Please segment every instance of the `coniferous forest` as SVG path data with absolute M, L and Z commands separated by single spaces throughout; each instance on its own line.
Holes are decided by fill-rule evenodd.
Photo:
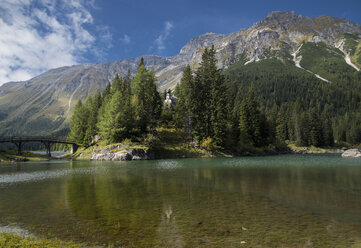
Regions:
M 361 142 L 361 79 L 360 73 L 351 76 L 342 74 L 337 83 L 326 83 L 286 62 L 275 59 L 267 59 L 246 67 L 239 61 L 223 71 L 218 69 L 214 46 L 204 51 L 200 65 L 195 71 L 189 65 L 185 68 L 181 81 L 172 93 L 177 101 L 171 104 L 164 104 L 167 91 L 161 94 L 157 91 L 156 78 L 153 71 L 146 68 L 142 58 L 134 78 L 129 75 L 121 77 L 117 74 L 111 83 L 109 83 L 104 91 L 88 97 L 84 103 L 80 101 L 76 105 L 70 124 L 70 138 L 85 147 L 90 146 L 96 136 L 107 144 L 118 143 L 128 139 L 143 142 L 150 139 L 157 139 L 158 128 L 171 128 L 182 134 L 183 141 L 193 147 L 200 147 L 210 150 L 218 149 L 241 153 L 245 151 L 265 150 L 280 151 L 287 149 L 287 142 L 299 146 L 333 147 L 335 145 L 341 146 L 345 144 L 356 145 Z

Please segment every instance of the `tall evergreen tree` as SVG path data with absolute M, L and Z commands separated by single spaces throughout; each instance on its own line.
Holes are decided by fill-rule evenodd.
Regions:
M 101 95 L 98 91 L 94 96 L 91 101 L 91 104 L 89 108 L 88 127 L 86 133 L 86 135 L 85 140 L 86 140 L 90 143 L 95 136 L 98 132 L 98 128 L 97 126 L 98 122 L 98 118 L 99 110 L 102 104 L 102 100 Z
M 131 89 L 132 93 L 132 105 L 134 109 L 136 123 L 141 132 L 145 132 L 148 126 L 154 127 L 157 120 L 160 117 L 162 104 L 161 98 L 157 90 L 157 87 L 155 83 L 155 76 L 153 71 L 148 71 L 144 65 L 144 61 L 142 57 L 136 74 L 132 80 L 132 85 Z
M 282 105 L 278 113 L 277 112 L 276 127 L 276 138 L 281 141 L 284 141 L 289 139 L 288 130 L 288 123 L 286 109 L 285 105 Z
M 82 145 L 87 145 L 87 141 L 85 139 L 87 129 L 88 125 L 88 117 L 89 115 L 87 110 L 83 105 L 81 101 L 82 100 L 79 100 L 76 105 L 74 109 L 74 112 L 71 119 L 70 124 L 70 129 L 69 138 Z
M 228 90 L 224 79 L 216 65 L 215 50 L 213 45 L 210 50 L 206 48 L 202 56 L 202 60 L 200 66 L 196 72 L 194 91 L 196 93 L 195 100 L 193 104 L 193 114 L 194 126 L 193 133 L 197 136 L 199 141 L 208 137 L 213 138 L 217 145 L 223 145 L 226 137 L 228 105 L 228 96 L 227 94 Z
M 255 94 L 253 85 L 251 85 L 247 95 L 243 100 L 240 109 L 240 118 L 239 122 L 240 136 L 240 144 L 243 145 L 263 146 L 267 145 L 267 132 L 265 132 L 266 128 L 266 119 L 260 110 L 260 104 Z
M 308 122 L 309 128 L 309 132 L 308 130 L 309 136 L 308 144 L 311 145 L 318 147 L 322 145 L 323 145 L 323 138 L 322 127 L 322 123 L 316 110 L 317 109 L 311 109 L 309 112 Z
M 196 101 L 195 97 L 194 80 L 190 66 L 188 65 L 185 69 L 180 83 L 177 87 L 175 91 L 178 98 L 176 109 L 177 116 L 180 123 L 179 125 L 183 127 L 187 133 L 190 141 L 194 140 L 193 139 L 192 132 L 193 106 L 193 101 Z
M 121 82 L 123 79 L 119 77 L 118 73 L 116 73 L 111 86 L 111 92 L 114 93 L 114 92 L 119 91 L 121 90 L 121 86 L 122 82 Z
M 104 112 L 99 119 L 98 127 L 100 136 L 108 143 L 121 142 L 125 138 L 129 137 L 132 131 L 133 125 L 133 116 L 132 109 L 130 101 L 131 98 L 130 93 L 130 86 L 126 81 L 121 78 L 115 78 L 118 82 L 117 88 L 116 88 L 109 101 L 105 103 Z

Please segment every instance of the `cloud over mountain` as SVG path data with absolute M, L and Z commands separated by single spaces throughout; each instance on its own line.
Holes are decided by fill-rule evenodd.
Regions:
M 92 4 L 81 0 L 68 0 L 62 1 L 58 0 L 54 1 L 48 0 L 3 0 L 0 9 L 0 74 L 0 85 L 9 81 L 13 81 L 26 80 L 36 75 L 49 69 L 81 62 L 82 54 L 88 50 L 97 38 L 88 31 L 85 25 L 93 23 L 93 18 L 89 10 Z

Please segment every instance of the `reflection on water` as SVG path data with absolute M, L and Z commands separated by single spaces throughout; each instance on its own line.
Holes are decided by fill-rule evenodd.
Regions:
M 107 245 L 137 247 L 231 247 L 243 245 L 250 247 L 327 247 L 361 245 L 361 159 L 343 159 L 336 155 L 297 156 L 293 155 L 253 158 L 207 159 L 199 159 L 117 162 L 55 162 L 8 165 L 0 166 L 0 225 L 6 226 L 10 225 L 31 232 L 38 236 L 83 242 L 92 245 Z

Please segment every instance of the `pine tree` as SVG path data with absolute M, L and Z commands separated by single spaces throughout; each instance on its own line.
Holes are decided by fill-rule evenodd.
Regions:
M 230 146 L 232 147 L 236 147 L 239 142 L 240 136 L 239 122 L 240 120 L 240 112 L 241 106 L 244 96 L 244 89 L 241 85 L 235 95 L 235 97 L 233 103 L 233 107 L 232 109 L 230 118 L 231 122 L 231 129 L 229 138 Z M 232 84 L 236 84 L 235 82 Z
M 330 147 L 334 145 L 334 138 L 333 134 L 332 125 L 330 118 L 325 114 L 323 114 L 322 117 L 323 121 L 322 125 L 324 126 L 322 127 L 323 133 L 323 144 L 324 146 L 328 146 Z
M 276 125 L 276 138 L 281 141 L 284 141 L 289 139 L 288 130 L 288 126 L 287 115 L 284 104 L 282 106 L 277 114 Z
M 193 140 L 192 131 L 192 126 L 193 112 L 192 114 L 193 106 L 193 102 L 195 95 L 194 84 L 194 80 L 190 66 L 188 65 L 185 69 L 182 76 L 180 84 L 176 88 L 175 93 L 178 98 L 176 107 L 176 111 L 177 119 L 180 127 L 181 125 L 188 134 L 188 138 L 191 142 Z
M 99 109 L 101 108 L 102 102 L 101 94 L 98 92 L 97 92 L 92 99 L 91 104 L 91 105 L 89 108 L 88 126 L 85 139 L 86 140 L 90 143 L 98 132 L 97 123 L 98 125 L 98 119 Z
M 251 85 L 247 95 L 243 100 L 240 109 L 240 118 L 239 122 L 240 136 L 240 143 L 241 145 L 263 146 L 267 145 L 267 134 L 268 136 L 267 129 L 266 120 L 265 115 L 261 113 L 259 101 L 256 98 L 253 85 Z
M 85 125 L 86 125 L 85 134 L 83 140 L 83 144 L 86 148 L 87 147 L 91 144 L 92 139 L 90 131 L 90 122 L 89 120 L 92 113 L 93 98 L 90 94 L 86 99 L 83 105 L 83 111 L 86 112 L 86 118 L 84 126 Z
M 227 96 L 228 89 L 225 80 L 217 68 L 216 62 L 214 45 L 209 49 L 205 49 L 200 66 L 196 72 L 194 91 L 196 94 L 193 105 L 194 133 L 197 137 L 199 141 L 208 137 L 212 138 L 217 145 L 223 145 L 225 141 L 226 137 L 228 105 L 228 94 Z
M 83 145 L 87 145 L 87 143 L 85 140 L 86 133 L 88 121 L 88 112 L 86 108 L 82 104 L 81 100 L 79 100 L 76 105 L 74 109 L 74 112 L 71 119 L 70 124 L 70 129 L 69 138 L 79 144 Z
M 315 109 L 311 109 L 309 112 L 309 116 L 308 119 L 309 121 L 308 126 L 309 124 L 309 129 L 308 134 L 309 132 L 309 137 L 308 144 L 311 145 L 318 147 L 319 147 L 324 144 L 323 143 L 322 127 L 322 123 L 320 119 L 319 120 L 319 115 Z
M 106 86 L 106 87 L 103 92 L 102 94 L 102 98 L 103 100 L 107 99 L 107 98 L 111 93 L 111 86 L 110 81 Z
M 106 103 L 105 111 L 102 117 L 100 118 L 98 126 L 100 137 L 108 143 L 120 142 L 124 139 L 130 136 L 133 126 L 133 117 L 132 110 L 130 102 L 130 97 L 129 90 L 127 90 L 127 85 L 125 80 L 121 80 L 119 87 L 124 90 L 118 90 L 114 92 L 111 97 L 110 101 Z
M 132 80 L 132 85 L 131 89 L 132 93 L 132 105 L 134 109 L 136 123 L 141 132 L 145 132 L 148 126 L 149 126 L 153 129 L 157 120 L 159 119 L 161 112 L 162 102 L 155 83 L 155 76 L 153 71 L 148 71 L 144 65 L 144 61 L 142 57 L 136 74 Z
M 207 47 L 202 55 L 202 60 L 200 66 L 196 72 L 194 90 L 196 96 L 194 100 L 192 109 L 193 117 L 193 134 L 195 138 L 198 143 L 211 135 L 210 130 L 211 121 L 210 118 L 210 87 L 212 78 L 210 78 L 209 68 L 210 66 L 209 51 Z
M 293 140 L 296 144 L 296 145 L 303 146 L 307 146 L 308 144 L 309 124 L 308 115 L 305 109 L 303 101 L 299 99 L 297 99 L 293 107 L 292 114 L 291 118 L 292 118 L 291 124 L 293 129 L 293 131 L 292 131 L 294 135 Z
M 121 82 L 123 79 L 119 77 L 118 73 L 116 73 L 111 86 L 111 92 L 114 93 L 117 91 L 120 91 L 121 90 L 121 86 L 122 82 Z

